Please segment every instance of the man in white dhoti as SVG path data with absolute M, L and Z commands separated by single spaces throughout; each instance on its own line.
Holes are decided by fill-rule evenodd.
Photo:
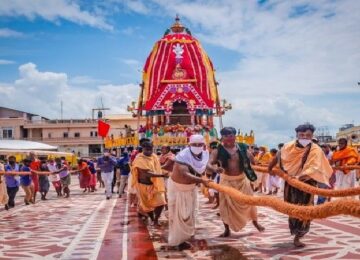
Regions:
M 195 233 L 195 225 L 197 205 L 197 184 L 202 183 L 206 186 L 209 181 L 201 178 L 201 176 L 205 171 L 209 157 L 209 153 L 206 149 L 203 135 L 192 135 L 190 138 L 189 146 L 180 152 L 175 158 L 175 162 L 172 174 L 168 182 L 168 188 L 167 192 L 169 216 L 169 231 L 168 244 L 171 246 L 177 246 L 179 250 L 182 250 L 191 248 L 191 244 L 187 242 Z
M 333 153 L 331 161 L 333 163 L 337 166 L 349 166 L 358 164 L 359 156 L 357 150 L 353 147 L 348 146 L 347 139 L 345 138 L 338 139 L 339 149 Z M 336 176 L 335 189 L 342 189 L 351 188 L 355 187 L 356 183 L 356 170 L 349 170 L 343 169 L 345 170 L 338 170 L 335 172 Z M 351 198 L 355 198 L 354 196 Z M 347 197 L 350 198 L 352 197 Z

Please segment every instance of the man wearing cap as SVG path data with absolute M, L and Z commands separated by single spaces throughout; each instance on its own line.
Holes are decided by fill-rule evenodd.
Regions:
M 316 144 L 312 143 L 313 134 L 315 130 L 314 126 L 308 123 L 300 125 L 295 129 L 297 139 L 285 144 L 277 154 L 273 161 L 269 165 L 268 169 L 270 174 L 272 175 L 272 168 L 277 164 L 279 164 L 280 168 L 289 175 L 312 186 L 316 186 L 319 182 L 328 185 L 329 183 L 329 179 L 333 171 L 325 155 L 320 147 Z M 284 200 L 289 203 L 300 205 L 314 205 L 314 200 L 313 195 L 300 190 L 291 186 L 285 181 L 284 194 Z M 295 236 L 293 242 L 296 247 L 303 247 L 306 245 L 299 240 L 309 231 L 310 227 L 310 221 L 304 221 L 294 218 L 289 218 L 289 227 L 291 234 Z
M 251 182 L 247 179 L 248 173 L 244 175 L 245 171 L 251 172 L 252 176 L 256 176 L 250 166 L 250 160 L 254 161 L 253 157 L 248 150 L 245 144 L 235 142 L 236 129 L 232 127 L 225 127 L 220 131 L 222 138 L 222 143 L 216 148 L 218 149 L 212 151 L 208 165 L 208 169 L 221 174 L 220 181 L 220 185 L 228 186 L 240 191 L 247 195 L 252 195 L 253 193 L 250 183 Z M 256 207 L 242 204 L 234 200 L 229 196 L 223 193 L 220 193 L 220 203 L 219 207 L 220 215 L 225 227 L 225 232 L 220 236 L 227 237 L 231 234 L 230 230 L 237 231 L 241 230 L 250 219 L 257 229 L 261 232 L 265 229 L 257 221 L 257 211 Z M 220 162 L 221 167 L 217 166 Z
M 209 153 L 206 149 L 205 145 L 204 136 L 196 134 L 191 136 L 190 135 L 189 146 L 176 155 L 174 167 L 171 175 L 168 181 L 168 190 L 167 194 L 168 198 L 169 220 L 169 231 L 168 244 L 171 246 L 177 246 L 179 250 L 190 249 L 192 245 L 186 242 L 188 240 L 195 234 L 195 225 L 197 201 L 197 184 L 201 183 L 205 185 L 210 181 L 201 178 L 201 175 L 205 172 L 207 163 L 209 158 Z

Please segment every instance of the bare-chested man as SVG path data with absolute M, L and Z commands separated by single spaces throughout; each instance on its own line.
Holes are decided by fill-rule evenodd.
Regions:
M 244 144 L 236 144 L 235 139 L 236 130 L 232 127 L 225 127 L 220 131 L 222 138 L 222 142 L 211 154 L 208 166 L 209 169 L 215 172 L 221 173 L 220 180 L 220 185 L 228 186 L 236 189 L 247 195 L 252 195 L 253 193 L 249 181 L 244 173 L 245 167 L 250 167 L 250 161 L 253 161 L 253 156 L 246 150 L 247 146 Z M 220 204 L 219 208 L 220 212 L 220 216 L 225 226 L 225 230 L 221 237 L 227 237 L 231 234 L 230 230 L 237 231 L 241 230 L 250 219 L 254 225 L 260 232 L 264 231 L 264 227 L 259 224 L 257 220 L 257 211 L 256 207 L 242 204 L 234 200 L 229 196 L 223 193 L 220 193 Z M 217 166 L 218 162 L 222 167 Z
M 201 178 L 201 176 L 205 171 L 209 157 L 209 153 L 205 149 L 204 137 L 201 135 L 191 135 L 189 146 L 180 152 L 175 158 L 175 164 L 171 176 L 168 181 L 168 198 L 169 220 L 169 233 L 168 244 L 171 246 L 178 246 L 179 250 L 190 249 L 192 245 L 186 242 L 188 240 L 195 234 L 195 226 L 197 199 L 197 188 L 196 184 L 202 183 L 206 186 L 209 181 Z

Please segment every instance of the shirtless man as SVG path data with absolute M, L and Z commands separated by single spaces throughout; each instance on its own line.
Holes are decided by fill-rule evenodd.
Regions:
M 190 249 L 192 245 L 186 242 L 188 240 L 195 234 L 195 226 L 197 198 L 197 184 L 201 183 L 207 186 L 207 184 L 210 180 L 201 179 L 201 176 L 205 171 L 209 156 L 209 152 L 206 150 L 205 145 L 204 136 L 196 134 L 191 136 L 189 146 L 180 152 L 175 158 L 175 164 L 171 176 L 168 181 L 168 192 L 169 228 L 169 233 L 168 244 L 171 246 L 177 246 L 179 250 Z
M 226 127 L 221 130 L 222 140 L 222 144 L 212 151 L 208 165 L 208 169 L 221 174 L 220 179 L 220 184 L 234 188 L 248 195 L 252 195 L 253 193 L 250 182 L 244 172 L 246 166 L 250 167 L 249 163 L 254 161 L 253 156 L 247 150 L 245 144 L 236 144 L 235 139 L 236 130 L 232 127 Z M 241 230 L 250 219 L 254 225 L 260 232 L 264 231 L 264 227 L 259 224 L 257 220 L 257 211 L 256 207 L 242 204 L 234 200 L 229 196 L 223 193 L 220 193 L 220 216 L 225 226 L 225 230 L 221 237 L 229 237 L 231 233 L 230 230 L 237 231 Z M 219 162 L 222 167 L 217 166 Z

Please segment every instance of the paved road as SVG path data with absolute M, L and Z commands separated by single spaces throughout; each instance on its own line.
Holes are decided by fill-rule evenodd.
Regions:
M 41 201 L 33 205 L 25 206 L 22 202 L 22 191 L 17 198 L 18 203 L 15 208 L 9 211 L 0 210 L 0 259 L 271 259 L 360 259 L 360 219 L 340 216 L 313 222 L 310 233 L 305 237 L 304 241 L 308 246 L 303 249 L 295 249 L 292 245 L 287 226 L 287 217 L 279 214 L 273 210 L 264 208 L 259 208 L 259 220 L 266 228 L 265 233 L 258 233 L 249 223 L 243 231 L 233 234 L 231 238 L 218 238 L 222 231 L 223 226 L 215 211 L 201 198 L 196 236 L 192 242 L 195 249 L 181 252 L 169 250 L 166 245 L 167 231 L 166 225 L 167 221 L 166 212 L 161 219 L 163 226 L 157 230 L 151 226 L 147 227 L 137 218 L 136 210 L 129 207 L 125 198 L 106 200 L 103 189 L 96 192 L 83 194 L 78 187 L 77 178 L 73 177 L 72 191 L 70 199 L 56 198 L 54 190 L 50 192 L 49 201 Z

